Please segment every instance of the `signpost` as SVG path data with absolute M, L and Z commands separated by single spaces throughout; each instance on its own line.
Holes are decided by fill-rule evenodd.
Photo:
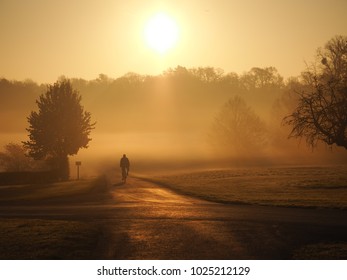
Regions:
M 77 180 L 79 180 L 79 168 L 81 165 L 81 161 L 77 161 L 75 162 L 77 169 Z

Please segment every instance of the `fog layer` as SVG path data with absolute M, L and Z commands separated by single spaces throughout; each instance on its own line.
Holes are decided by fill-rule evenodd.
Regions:
M 164 162 L 179 166 L 198 165 L 213 165 L 217 163 L 230 166 L 249 164 L 305 164 L 344 163 L 346 158 L 346 153 L 343 149 L 335 148 L 330 149 L 322 145 L 313 151 L 297 140 L 287 138 L 291 128 L 282 125 L 282 118 L 291 113 L 296 103 L 296 96 L 293 90 L 293 79 L 285 82 L 275 68 L 253 68 L 249 71 L 240 75 L 235 73 L 225 73 L 221 70 L 209 67 L 188 69 L 179 66 L 174 69 L 169 69 L 160 76 L 143 76 L 133 73 L 114 79 L 102 74 L 96 79 L 89 81 L 71 77 L 72 86 L 80 92 L 85 110 L 91 112 L 93 121 L 96 121 L 96 128 L 91 135 L 92 140 L 88 149 L 81 150 L 71 161 L 72 166 L 76 159 L 83 160 L 82 166 L 94 168 L 100 160 L 107 161 L 110 167 L 117 167 L 120 156 L 126 153 L 139 169 L 152 165 L 163 166 Z M 0 79 L 0 116 L 3 121 L 0 123 L 1 147 L 7 143 L 26 140 L 27 117 L 31 111 L 36 110 L 35 99 L 46 90 L 46 85 L 39 85 L 30 81 L 20 82 Z M 237 112 L 235 132 L 228 132 L 226 139 L 223 135 L 227 133 L 222 129 L 225 116 L 221 113 L 230 102 L 234 102 L 233 113 Z M 254 134 L 254 125 L 259 128 L 261 123 L 261 134 Z M 229 116 L 229 122 L 235 121 L 235 116 Z M 235 105 L 235 100 L 241 100 L 242 105 Z M 241 126 L 241 118 L 247 118 Z

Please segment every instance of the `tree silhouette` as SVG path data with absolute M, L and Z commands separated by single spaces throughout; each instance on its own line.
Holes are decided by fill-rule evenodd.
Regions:
M 9 172 L 14 172 L 27 171 L 32 170 L 35 166 L 33 159 L 27 156 L 26 155 L 26 150 L 22 145 L 14 143 L 9 143 L 4 146 L 4 151 L 0 153 L 0 167 L 6 171 Z
M 315 147 L 320 140 L 329 145 L 335 145 L 343 147 L 347 150 L 347 37 L 337 36 L 327 42 L 324 48 L 317 51 L 317 56 L 315 64 L 309 67 L 302 75 L 303 85 L 297 93 L 299 94 L 299 99 L 297 107 L 292 114 L 284 118 L 284 124 L 291 125 L 293 129 L 288 137 L 303 137 L 310 146 Z
M 228 101 L 223 107 L 213 122 L 211 134 L 209 136 L 211 143 L 225 153 L 230 154 L 244 155 L 253 152 L 261 150 L 267 144 L 267 131 L 264 123 L 251 108 L 246 103 L 243 99 L 237 96 Z
M 90 140 L 89 135 L 95 124 L 91 122 L 91 114 L 85 111 L 81 103 L 81 97 L 77 91 L 72 88 L 69 80 L 62 80 L 52 85 L 48 86 L 47 92 L 41 95 L 36 102 L 38 106 L 38 112 L 32 111 L 28 119 L 30 125 L 27 130 L 29 133 L 29 141 L 23 142 L 25 147 L 29 150 L 29 155 L 36 159 L 43 159 L 47 160 L 52 169 L 56 170 L 58 178 L 66 181 L 69 177 L 68 155 L 76 155 L 80 148 L 87 148 Z
M 243 87 L 248 90 L 260 89 L 269 88 L 275 88 L 275 87 L 279 88 L 283 86 L 283 79 L 279 74 L 276 68 L 274 67 L 264 67 L 266 68 L 253 67 L 251 70 L 243 75 L 240 80 Z

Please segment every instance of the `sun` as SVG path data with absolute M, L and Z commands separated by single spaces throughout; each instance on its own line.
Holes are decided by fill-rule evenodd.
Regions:
M 164 54 L 175 46 L 178 40 L 179 31 L 177 23 L 169 16 L 164 13 L 158 13 L 149 20 L 146 25 L 144 30 L 144 34 L 145 40 L 148 46 L 160 54 Z

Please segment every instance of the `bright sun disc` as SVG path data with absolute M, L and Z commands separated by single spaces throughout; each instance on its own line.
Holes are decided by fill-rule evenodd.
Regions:
M 171 48 L 174 46 L 178 39 L 178 28 L 176 22 L 165 14 L 161 13 L 156 15 L 148 21 L 147 25 L 146 25 L 144 33 L 146 41 L 149 47 L 162 54 L 167 52 Z

